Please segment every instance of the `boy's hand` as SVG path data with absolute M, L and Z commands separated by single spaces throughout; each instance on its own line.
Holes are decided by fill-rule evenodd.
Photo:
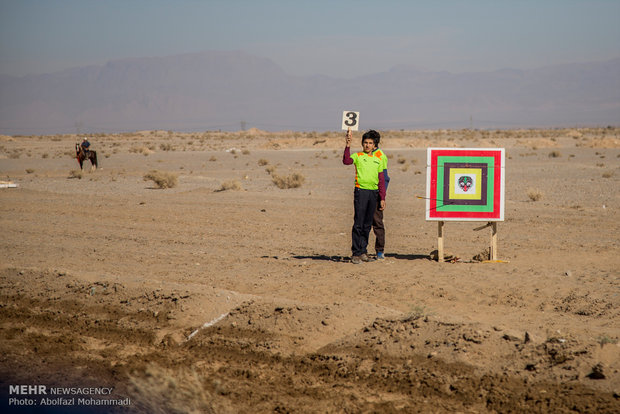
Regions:
M 386 205 L 386 204 L 385 200 L 381 200 L 380 202 L 380 206 L 379 210 L 383 211 L 385 209 Z
M 352 139 L 352 132 L 350 128 L 347 130 L 346 137 L 346 147 L 350 147 L 350 146 Z

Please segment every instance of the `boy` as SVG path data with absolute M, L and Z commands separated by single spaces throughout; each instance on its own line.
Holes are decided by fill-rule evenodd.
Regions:
M 352 133 L 349 128 L 346 137 L 346 144 L 343 156 L 343 164 L 348 165 L 354 164 L 356 169 L 356 178 L 354 194 L 354 222 L 352 230 L 352 263 L 357 264 L 370 261 L 367 252 L 368 239 L 372 225 L 374 213 L 377 205 L 381 211 L 385 208 L 385 184 L 383 170 L 384 163 L 381 156 L 373 154 L 375 143 L 375 138 L 380 137 L 379 133 L 373 130 L 366 132 L 362 137 L 362 151 L 350 155 L 350 146 L 352 139 Z
M 383 210 L 377 206 L 373 219 L 372 228 L 375 235 L 375 248 L 377 259 L 381 260 L 385 259 L 384 251 L 385 243 L 385 230 L 383 220 Z M 388 157 L 384 152 L 378 148 L 380 141 L 380 136 L 377 132 L 377 136 L 374 139 L 374 146 L 373 155 L 380 157 L 384 164 L 383 167 L 383 172 L 386 192 L 389 185 L 390 178 L 387 171 Z

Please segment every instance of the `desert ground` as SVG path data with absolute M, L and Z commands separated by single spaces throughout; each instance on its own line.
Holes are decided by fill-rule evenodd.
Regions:
M 620 413 L 620 128 L 571 129 L 381 131 L 391 179 L 385 213 L 387 260 L 353 265 L 350 260 L 354 168 L 341 163 L 344 133 L 242 131 L 187 133 L 163 131 L 87 135 L 98 156 L 99 168 L 91 173 L 88 161 L 80 172 L 73 148 L 83 135 L 0 136 L 0 180 L 15 183 L 17 188 L 0 188 L 0 384 L 3 412 L 236 413 L 533 413 Z M 498 223 L 498 262 L 477 261 L 489 246 L 490 230 L 472 231 L 484 222 L 447 222 L 444 229 L 446 254 L 453 260 L 440 264 L 428 257 L 437 247 L 437 223 L 425 221 L 425 179 L 427 147 L 506 148 L 505 221 Z M 51 387 L 111 387 L 112 394 L 95 397 L 130 401 L 129 405 L 9 406 L 10 386 L 21 384 Z M 354 133 L 354 149 L 359 145 L 360 133 Z M 369 253 L 374 253 L 374 235 L 370 238 Z M 43 395 L 26 395 L 40 403 Z

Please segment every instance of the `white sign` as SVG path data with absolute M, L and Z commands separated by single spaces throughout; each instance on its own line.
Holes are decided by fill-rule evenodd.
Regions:
M 342 128 L 344 130 L 348 130 L 349 128 L 353 131 L 358 131 L 359 121 L 359 112 L 349 111 L 343 111 Z

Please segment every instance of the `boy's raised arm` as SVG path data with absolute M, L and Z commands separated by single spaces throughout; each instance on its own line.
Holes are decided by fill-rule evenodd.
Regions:
M 346 136 L 345 143 L 345 147 L 343 155 L 343 164 L 348 165 L 349 165 L 353 164 L 353 160 L 350 156 L 350 146 L 352 138 L 352 133 L 350 129 L 348 129 Z

